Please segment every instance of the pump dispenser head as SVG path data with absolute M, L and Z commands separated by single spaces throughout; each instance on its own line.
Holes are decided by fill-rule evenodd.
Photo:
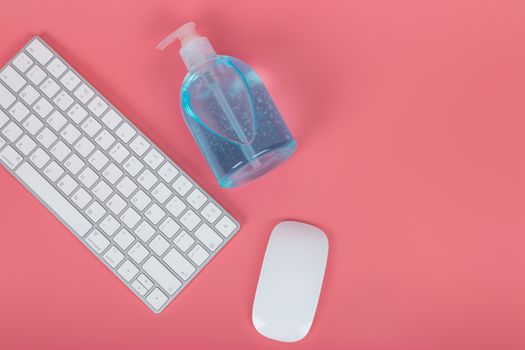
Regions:
M 161 42 L 157 45 L 157 49 L 163 50 L 177 39 L 181 42 L 181 46 L 179 53 L 188 70 L 194 69 L 206 62 L 210 59 L 210 56 L 214 56 L 216 54 L 208 39 L 199 35 L 195 30 L 195 22 L 190 22 L 183 25 L 169 35 Z

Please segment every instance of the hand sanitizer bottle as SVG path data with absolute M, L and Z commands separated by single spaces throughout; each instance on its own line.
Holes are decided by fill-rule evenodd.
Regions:
M 201 149 L 221 187 L 228 188 L 239 186 L 264 174 L 291 156 L 296 148 L 296 143 L 272 100 L 261 79 L 247 64 L 233 57 L 217 55 L 207 38 L 198 35 L 195 30 L 195 24 L 191 22 L 182 26 L 160 43 L 157 48 L 163 49 L 177 39 L 181 42 L 180 55 L 188 70 L 181 89 L 181 108 L 186 123 Z

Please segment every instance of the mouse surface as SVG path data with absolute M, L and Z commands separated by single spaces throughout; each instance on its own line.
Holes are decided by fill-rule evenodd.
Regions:
M 272 231 L 266 251 L 255 296 L 252 317 L 253 324 L 258 332 L 271 339 L 287 342 L 292 342 L 300 340 L 306 336 L 312 324 L 317 306 L 324 276 L 328 253 L 328 240 L 325 234 L 317 227 L 303 223 L 291 221 L 285 221 L 278 224 Z

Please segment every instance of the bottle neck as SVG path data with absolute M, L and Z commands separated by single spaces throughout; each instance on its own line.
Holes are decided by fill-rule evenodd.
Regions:
M 215 51 L 206 37 L 196 37 L 184 42 L 179 52 L 186 66 L 189 71 L 195 70 L 204 64 L 214 59 L 216 55 Z

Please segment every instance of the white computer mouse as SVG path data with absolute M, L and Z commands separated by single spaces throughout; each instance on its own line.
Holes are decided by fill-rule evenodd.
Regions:
M 328 253 L 328 240 L 325 234 L 318 228 L 308 224 L 292 221 L 285 221 L 278 224 L 272 231 L 266 251 L 255 296 L 252 317 L 253 324 L 259 333 L 271 339 L 287 342 L 299 341 L 306 336 L 310 329 L 315 315 L 324 276 Z

